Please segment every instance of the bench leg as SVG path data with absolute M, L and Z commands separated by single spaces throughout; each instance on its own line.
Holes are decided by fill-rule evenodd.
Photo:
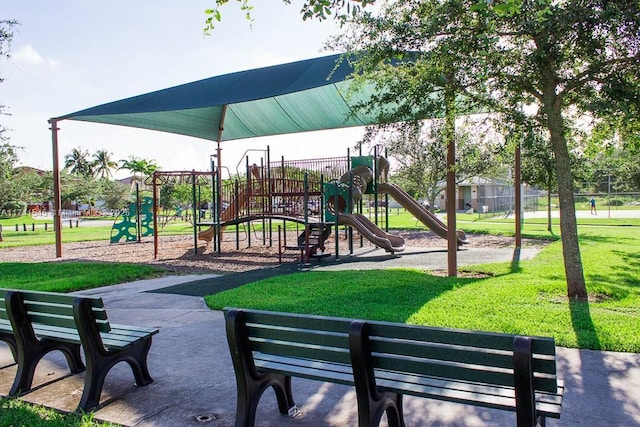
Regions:
M 515 336 L 513 346 L 513 356 L 515 391 L 516 403 L 516 415 L 518 427 L 536 427 L 537 421 L 535 402 L 535 394 L 533 386 L 533 377 L 532 346 L 531 337 Z
M 152 336 L 150 335 L 134 343 L 130 347 L 120 350 L 108 350 L 104 348 L 95 321 L 92 321 L 91 306 L 88 299 L 79 298 L 74 301 L 74 316 L 76 320 L 76 324 L 83 346 L 87 363 L 87 371 L 83 393 L 77 410 L 87 411 L 98 406 L 105 379 L 112 367 L 120 362 L 128 363 L 133 372 L 137 385 L 144 386 L 154 382 L 148 371 L 147 358 L 152 342 Z
M 366 323 L 361 321 L 352 321 L 349 332 L 350 352 L 358 406 L 358 427 L 378 427 L 382 417 L 386 412 L 389 427 L 405 427 L 403 414 L 402 395 L 397 393 L 385 392 L 378 392 L 375 377 L 370 359 L 370 349 L 368 336 L 366 332 Z
M 107 375 L 113 366 L 120 362 L 126 362 L 131 368 L 138 386 L 144 386 L 154 382 L 148 371 L 147 360 L 147 356 L 152 344 L 151 336 L 135 344 L 133 347 L 123 350 L 115 352 L 107 352 L 101 351 L 97 348 L 85 349 L 87 361 L 87 372 L 82 396 L 79 404 L 78 409 L 86 411 L 98 406 L 100 402 L 100 398 L 105 380 Z
M 366 398 L 356 390 L 358 402 L 358 423 L 359 427 L 378 427 L 384 414 L 386 413 L 389 427 L 405 427 L 402 406 L 402 395 L 395 393 L 374 393 L 374 395 L 368 394 Z
M 267 388 L 272 387 L 276 394 L 279 412 L 283 414 L 288 414 L 290 409 L 294 408 L 295 404 L 292 394 L 291 377 L 278 374 L 257 372 L 250 347 L 245 332 L 242 312 L 234 310 L 225 313 L 225 321 L 228 341 L 235 373 L 237 386 L 236 427 L 254 427 L 256 408 L 263 393 Z
M 66 359 L 71 373 L 75 374 L 84 371 L 85 367 L 81 359 L 81 346 L 72 344 L 63 344 L 50 341 L 40 341 L 36 339 L 25 345 L 20 344 L 18 348 L 18 356 L 17 360 L 18 368 L 14 382 L 9 393 L 10 396 L 17 396 L 30 390 L 33 382 L 35 371 L 40 360 L 51 351 L 58 350 L 62 352 Z
M 8 292 L 5 298 L 7 311 L 13 325 L 17 354 L 16 361 L 19 366 L 12 386 L 9 392 L 10 396 L 16 396 L 26 392 L 31 389 L 36 368 L 40 360 L 48 353 L 55 350 L 61 351 L 65 357 L 71 373 L 78 373 L 86 369 L 81 357 L 81 344 L 73 344 L 48 340 L 41 340 L 36 337 L 28 317 L 23 303 L 22 296 L 19 292 Z
M 245 382 L 238 378 L 237 387 L 237 405 L 235 427 L 253 427 L 255 423 L 256 410 L 263 392 L 270 387 L 272 387 L 276 395 L 279 412 L 282 414 L 287 415 L 291 409 L 295 407 L 291 389 L 291 377 L 283 375 L 273 374 L 266 374 L 258 378 L 244 378 Z

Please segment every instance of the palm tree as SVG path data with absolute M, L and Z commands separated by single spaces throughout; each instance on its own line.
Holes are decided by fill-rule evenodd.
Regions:
M 98 175 L 103 179 L 110 178 L 112 175 L 112 169 L 118 168 L 118 163 L 111 158 L 112 154 L 106 150 L 98 150 L 94 155 L 93 168 L 94 173 L 97 177 Z
M 84 176 L 89 177 L 93 176 L 93 172 L 92 163 L 89 159 L 89 152 L 80 148 L 73 148 L 70 154 L 65 155 L 65 168 L 70 168 L 70 173 Z
M 157 165 L 155 160 L 151 160 L 140 158 L 134 156 L 130 156 L 128 160 L 120 160 L 120 165 L 119 170 L 123 169 L 128 170 L 132 172 L 135 180 L 142 181 L 142 177 L 149 176 L 158 169 L 158 165 Z

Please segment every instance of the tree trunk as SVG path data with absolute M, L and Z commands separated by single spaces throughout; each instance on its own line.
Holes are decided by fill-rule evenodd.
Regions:
M 573 189 L 573 180 L 571 169 L 570 158 L 566 140 L 564 123 L 559 100 L 555 94 L 555 87 L 554 92 L 550 97 L 545 97 L 545 101 L 549 100 L 552 102 L 545 102 L 545 107 L 552 146 L 554 151 L 560 210 L 560 228 L 562 240 L 565 271 L 567 283 L 567 294 L 570 299 L 587 300 L 587 294 L 579 246 Z
M 547 212 L 547 229 L 551 234 L 552 232 L 552 216 L 551 199 L 551 195 L 552 187 L 551 180 L 549 180 L 547 186 L 547 207 L 548 205 Z
M 455 93 L 450 82 L 454 81 L 451 73 L 446 77 L 447 83 L 445 86 L 445 121 L 444 136 L 447 146 L 447 159 L 446 198 L 448 254 L 448 277 L 457 277 L 457 252 L 458 248 L 456 228 L 456 185 L 455 168 L 456 164 L 455 153 L 455 119 L 456 115 L 455 106 Z

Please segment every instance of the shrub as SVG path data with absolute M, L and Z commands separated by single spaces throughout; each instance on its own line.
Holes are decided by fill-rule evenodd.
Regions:
M 23 216 L 26 214 L 27 207 L 27 203 L 20 201 L 8 201 L 3 204 L 0 208 L 0 217 L 7 218 L 13 218 Z
M 623 200 L 617 199 L 612 199 L 607 202 L 606 200 L 604 203 L 605 206 L 623 206 L 624 204 Z

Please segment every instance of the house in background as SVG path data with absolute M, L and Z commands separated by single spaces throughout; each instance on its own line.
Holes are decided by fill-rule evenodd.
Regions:
M 472 213 L 485 213 L 508 212 L 513 211 L 515 207 L 515 190 L 514 185 L 506 180 L 484 178 L 482 177 L 473 177 L 458 183 L 456 194 L 456 210 Z M 539 192 L 527 185 L 523 183 L 523 194 L 528 198 L 537 197 Z M 446 183 L 443 182 L 443 190 L 438 200 L 437 207 L 442 210 L 446 210 L 445 196 Z

